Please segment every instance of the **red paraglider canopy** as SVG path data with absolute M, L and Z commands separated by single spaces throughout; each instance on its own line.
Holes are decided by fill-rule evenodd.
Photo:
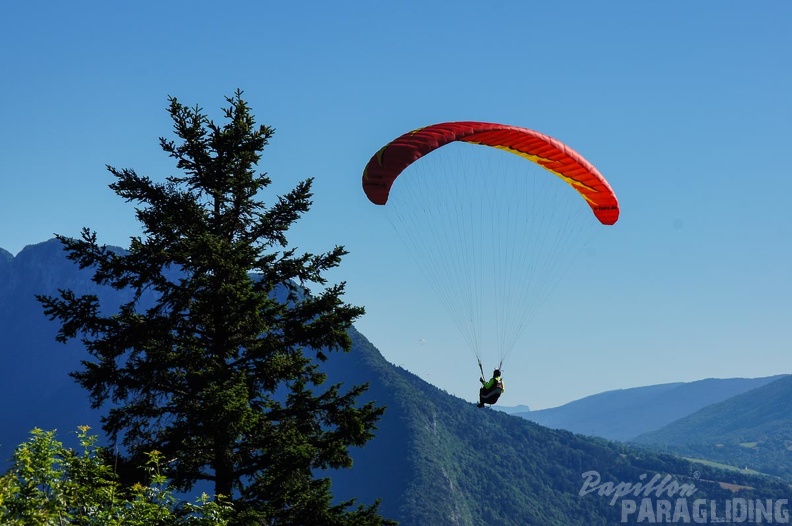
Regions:
M 502 149 L 525 158 L 539 165 L 568 183 L 586 200 L 601 224 L 613 225 L 619 218 L 618 200 L 607 181 L 594 166 L 573 149 L 556 139 L 529 129 L 501 124 L 480 122 L 450 122 L 437 124 L 406 133 L 383 147 L 371 159 L 363 172 L 363 188 L 369 200 L 375 204 L 383 205 L 387 202 L 391 187 L 398 176 L 412 163 L 434 150 L 455 141 L 459 141 Z

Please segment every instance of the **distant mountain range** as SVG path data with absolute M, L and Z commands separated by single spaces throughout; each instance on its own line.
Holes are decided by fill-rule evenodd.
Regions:
M 703 408 L 765 385 L 785 376 L 779 375 L 770 377 L 751 379 L 743 378 L 721 379 L 708 379 L 685 383 L 672 383 L 610 391 L 597 394 L 554 408 L 528 412 L 512 411 L 512 413 L 550 428 L 563 429 L 586 435 L 622 441 L 627 441 L 645 433 L 656 430 Z
M 636 513 L 623 517 L 620 503 L 601 491 L 584 491 L 584 484 L 596 473 L 602 483 L 631 483 L 666 475 L 679 484 L 695 485 L 696 498 L 724 502 L 734 496 L 733 489 L 741 487 L 740 497 L 771 499 L 786 498 L 787 487 L 771 479 L 691 465 L 675 456 L 656 454 L 621 444 L 552 429 L 492 409 L 480 409 L 431 385 L 406 370 L 390 364 L 364 336 L 352 328 L 353 350 L 347 354 L 333 354 L 323 367 L 330 382 L 370 383 L 366 398 L 388 406 L 375 437 L 366 447 L 353 450 L 354 468 L 330 473 L 338 500 L 355 497 L 368 504 L 380 497 L 384 515 L 399 520 L 402 525 L 601 525 L 638 523 Z M 77 342 L 63 346 L 53 341 L 57 326 L 45 319 L 33 293 L 55 294 L 58 288 L 68 288 L 80 293 L 93 292 L 113 303 L 122 301 L 125 294 L 110 290 L 97 290 L 87 275 L 66 259 L 58 242 L 52 241 L 27 247 L 15 257 L 0 251 L 0 422 L 0 459 L 8 459 L 15 445 L 25 440 L 31 427 L 58 428 L 62 440 L 81 424 L 98 425 L 99 412 L 90 409 L 85 393 L 67 376 L 86 355 Z M 674 389 L 657 385 L 656 394 Z
M 502 412 L 509 414 L 525 413 L 530 411 L 530 407 L 526 405 L 506 406 L 497 405 L 492 407 Z
M 787 376 L 763 386 L 716 404 L 711 405 L 655 431 L 643 434 L 635 439 L 637 443 L 652 445 L 677 454 L 716 461 L 781 477 L 792 483 L 792 376 Z

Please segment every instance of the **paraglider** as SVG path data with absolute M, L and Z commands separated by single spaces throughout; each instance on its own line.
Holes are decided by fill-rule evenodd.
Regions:
M 494 405 L 505 390 L 504 383 L 499 369 L 494 370 L 491 379 L 485 382 L 483 375 L 479 378 L 482 385 L 479 392 L 479 403 L 476 405 L 480 408 L 484 408 L 486 404 Z
M 368 199 L 388 211 L 394 227 L 424 271 L 476 358 L 483 377 L 481 354 L 484 346 L 497 348 L 498 378 L 503 363 L 527 325 L 558 280 L 558 276 L 572 264 L 590 238 L 591 225 L 613 225 L 619 218 L 619 203 L 609 183 L 591 163 L 566 144 L 533 130 L 504 124 L 468 121 L 436 124 L 408 132 L 385 145 L 373 155 L 363 171 L 362 186 Z M 459 165 L 442 156 L 458 154 Z M 495 402 L 503 390 L 498 392 L 487 399 Z M 527 168 L 541 166 L 537 175 Z M 492 324 L 485 323 L 486 316 L 492 318 Z M 495 333 L 494 337 L 485 334 L 487 330 Z

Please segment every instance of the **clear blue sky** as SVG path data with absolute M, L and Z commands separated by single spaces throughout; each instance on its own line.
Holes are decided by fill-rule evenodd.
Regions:
M 550 407 L 605 390 L 710 377 L 765 376 L 792 370 L 791 306 L 792 216 L 787 195 L 792 175 L 789 154 L 792 137 L 792 3 L 787 1 L 555 2 L 370 2 L 31 2 L 4 2 L 0 10 L 0 246 L 13 253 L 58 234 L 77 235 L 83 225 L 96 229 L 103 243 L 122 245 L 139 232 L 131 207 L 109 191 L 105 163 L 160 179 L 177 171 L 158 146 L 158 136 L 171 134 L 166 96 L 200 106 L 219 119 L 224 96 L 241 87 L 259 120 L 278 130 L 260 165 L 274 179 L 273 190 L 282 193 L 307 176 L 315 177 L 315 206 L 292 233 L 293 244 L 313 253 L 343 243 L 351 253 L 331 278 L 348 282 L 347 300 L 368 308 L 357 326 L 394 364 L 401 365 L 451 393 L 473 401 L 479 374 L 459 335 L 381 213 L 362 194 L 359 175 L 372 153 L 400 133 L 435 122 L 464 119 L 503 122 L 535 129 L 565 141 L 590 159 L 610 181 L 621 201 L 621 220 L 590 247 L 586 272 L 567 275 L 509 360 L 505 404 Z

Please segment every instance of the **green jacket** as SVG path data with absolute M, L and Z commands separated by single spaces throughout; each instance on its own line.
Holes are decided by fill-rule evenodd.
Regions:
M 492 389 L 495 385 L 500 384 L 500 387 L 502 391 L 506 391 L 501 377 L 494 377 L 487 381 L 488 382 L 483 383 L 483 387 L 488 390 Z

